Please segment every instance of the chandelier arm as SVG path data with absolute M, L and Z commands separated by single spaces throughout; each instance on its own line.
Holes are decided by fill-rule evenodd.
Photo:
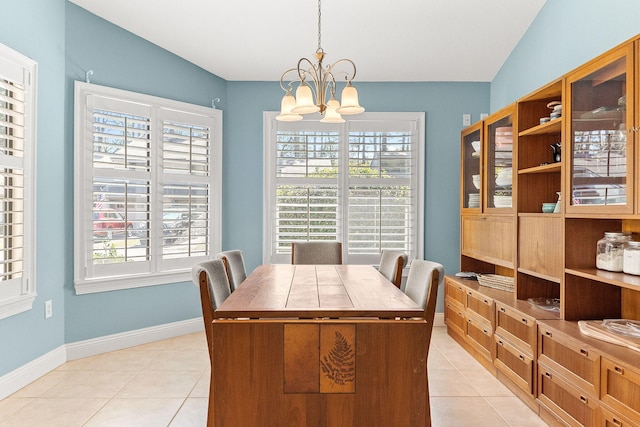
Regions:
M 283 91 L 288 92 L 286 91 L 292 90 L 292 85 L 293 81 L 290 80 L 288 84 L 286 85 L 290 88 L 288 89 L 284 88 L 284 83 L 286 75 L 297 70 L 296 68 L 291 68 L 287 70 L 281 75 L 280 81 L 280 85 Z
M 349 77 L 349 73 L 345 71 L 341 71 L 346 75 L 346 80 L 350 82 L 351 81 L 355 78 L 356 74 L 356 67 L 355 63 L 351 60 L 346 58 L 344 58 L 335 62 L 326 68 L 326 73 L 333 73 L 333 70 L 338 64 L 343 63 L 348 63 L 352 66 L 353 70 L 351 77 Z

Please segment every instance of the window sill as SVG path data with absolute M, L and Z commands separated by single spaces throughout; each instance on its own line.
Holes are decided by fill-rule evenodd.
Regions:
M 172 272 L 153 275 L 146 274 L 144 275 L 130 275 L 114 277 L 75 281 L 74 286 L 77 295 L 105 292 L 137 288 L 158 285 L 162 285 L 182 282 L 191 281 L 191 269 L 181 270 Z
M 5 301 L 0 302 L 0 320 L 26 311 L 31 310 L 36 296 L 36 292 L 32 292 L 21 296 L 9 299 Z

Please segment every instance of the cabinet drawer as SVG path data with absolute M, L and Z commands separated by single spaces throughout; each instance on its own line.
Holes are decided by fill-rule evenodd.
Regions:
M 575 388 L 571 383 L 555 370 L 545 364 L 545 363 L 538 361 L 538 399 L 542 402 L 569 425 L 578 427 L 583 426 L 589 427 L 598 425 L 599 404 L 597 398 L 591 396 Z
M 507 376 L 510 380 L 520 388 L 533 396 L 534 394 L 534 365 L 532 357 L 511 344 L 506 339 L 496 334 L 494 336 L 496 350 L 494 363 L 497 369 Z
M 499 302 L 496 302 L 496 318 L 495 322 L 496 328 L 496 333 L 500 333 L 504 337 L 519 347 L 528 352 L 531 358 L 536 352 L 537 331 L 535 319 Z
M 488 360 L 492 362 L 492 350 L 494 346 L 493 334 L 491 324 L 485 320 L 467 312 L 466 321 L 466 337 L 468 342 L 481 354 Z
M 601 404 L 601 425 L 604 427 L 640 427 L 640 420 L 637 420 L 634 422 L 610 409 L 605 406 L 607 405 Z
M 445 296 L 463 305 L 465 302 L 466 288 L 459 284 L 448 279 L 445 279 Z
M 454 332 L 464 338 L 466 325 L 463 307 L 457 303 L 453 301 L 446 297 L 445 304 L 445 322 L 448 327 Z
M 602 356 L 601 361 L 601 393 L 600 397 L 602 401 L 607 403 L 610 407 L 618 411 L 624 416 L 634 419 L 640 419 L 640 373 L 636 370 L 627 365 L 614 362 Z
M 461 245 L 461 253 L 469 256 L 487 261 L 494 262 L 507 267 L 513 267 L 515 258 L 515 237 L 510 239 L 510 236 L 515 236 L 515 224 L 513 216 L 503 216 L 463 215 L 461 221 L 461 234 L 462 238 Z
M 467 311 L 471 311 L 488 321 L 490 325 L 493 325 L 495 309 L 494 308 L 494 300 L 472 289 L 467 289 L 466 294 L 466 303 Z
M 568 379 L 578 387 L 589 392 L 591 396 L 595 397 L 599 396 L 600 373 L 600 354 L 582 343 L 556 331 L 551 330 L 544 325 L 540 324 L 538 326 L 539 335 L 538 344 L 538 361 L 543 362 L 554 369 L 561 369 L 561 374 Z

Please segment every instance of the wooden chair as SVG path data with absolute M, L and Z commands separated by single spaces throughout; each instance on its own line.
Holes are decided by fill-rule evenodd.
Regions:
M 243 254 L 241 250 L 231 250 L 220 252 L 215 257 L 223 260 L 229 280 L 231 292 L 235 291 L 237 288 L 247 277 Z
M 396 285 L 396 287 L 401 288 L 402 276 L 402 272 L 408 261 L 408 257 L 406 253 L 398 251 L 382 250 L 379 266 L 379 272 L 385 276 L 390 281 Z
M 205 330 L 210 357 L 211 360 L 213 350 L 212 346 L 213 342 L 212 329 L 213 314 L 216 308 L 224 302 L 231 292 L 230 286 L 224 263 L 221 259 L 213 259 L 195 265 L 192 269 L 192 277 L 195 284 L 199 286 L 204 323 Z
M 342 264 L 342 246 L 341 242 L 329 241 L 307 241 L 305 242 L 292 242 L 292 264 Z
M 440 264 L 435 262 L 422 260 L 413 260 L 410 269 L 405 288 L 405 293 L 418 304 L 424 308 L 424 317 L 428 324 L 427 345 L 426 353 L 428 358 L 429 349 L 433 327 L 437 297 L 437 291 L 440 284 L 444 282 L 444 267 Z M 428 379 L 427 380 L 427 425 L 431 426 Z

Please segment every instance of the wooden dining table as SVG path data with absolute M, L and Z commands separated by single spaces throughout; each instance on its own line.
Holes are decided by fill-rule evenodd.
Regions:
M 422 309 L 373 267 L 364 265 L 261 265 L 214 312 L 212 361 L 208 425 L 220 427 L 329 427 L 370 427 L 374 426 L 417 427 L 428 425 L 427 356 L 428 326 Z

